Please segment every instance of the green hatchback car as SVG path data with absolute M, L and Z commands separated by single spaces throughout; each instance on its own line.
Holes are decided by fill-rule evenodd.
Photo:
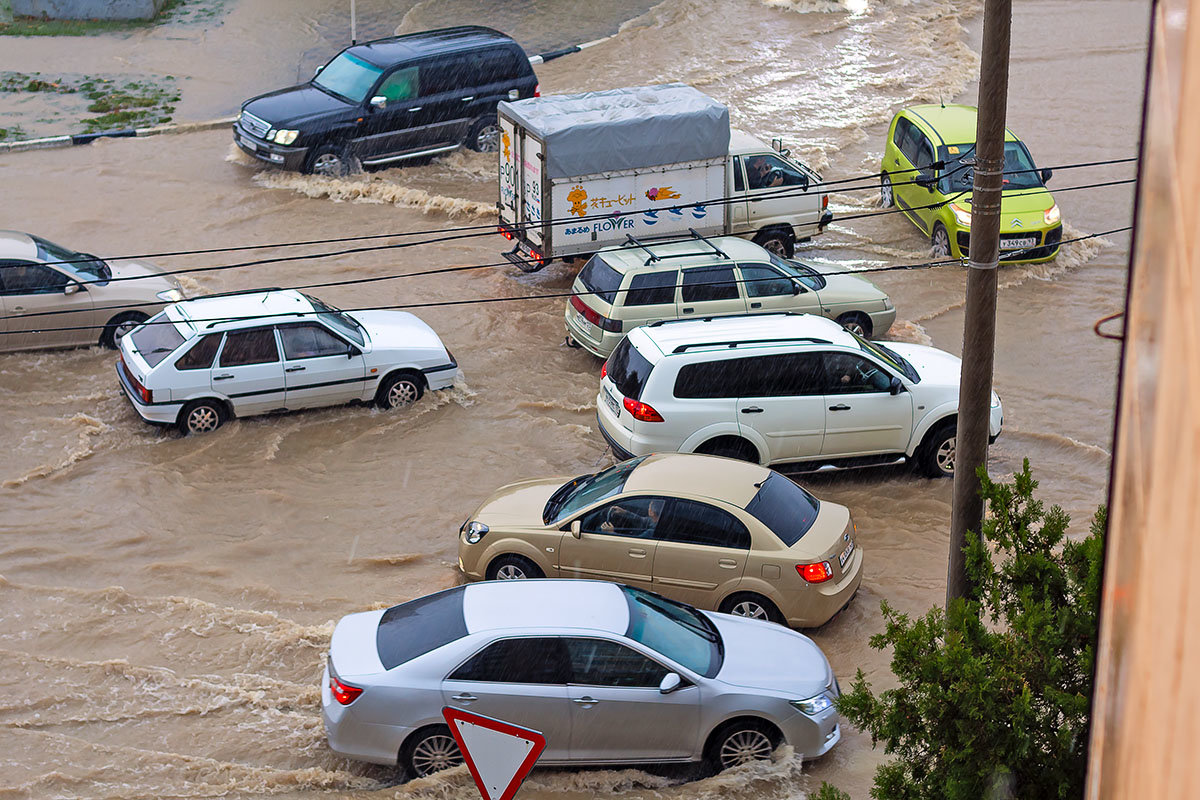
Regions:
M 930 239 L 935 257 L 967 258 L 969 251 L 977 109 L 971 105 L 930 105 L 907 107 L 896 114 L 891 123 L 882 162 L 881 205 L 886 208 L 897 205 Z M 1051 169 L 1037 169 L 1024 143 L 1006 128 L 1000 235 L 1001 261 L 1035 263 L 1055 259 L 1062 236 L 1061 214 L 1045 184 L 1051 176 Z

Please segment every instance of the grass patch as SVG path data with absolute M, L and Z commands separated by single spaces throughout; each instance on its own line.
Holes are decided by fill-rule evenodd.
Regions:
M 86 109 L 97 116 L 82 118 L 75 123 L 76 131 L 88 133 L 131 127 L 140 127 L 169 123 L 180 96 L 173 76 L 165 76 L 157 81 L 145 80 L 125 80 L 103 77 L 46 77 L 38 73 L 0 72 L 0 92 L 32 93 L 43 92 L 62 94 L 79 94 L 90 101 Z
M 217 21 L 225 12 L 228 0 L 167 0 L 156 18 L 151 20 L 60 20 L 25 17 L 14 17 L 11 8 L 11 0 L 0 0 L 0 35 L 21 36 L 82 36 L 118 32 L 125 32 L 146 27 L 170 24 L 199 24 Z
M 7 128 L 0 128 L 0 142 L 4 141 L 15 140 L 26 138 L 26 135 L 23 129 L 19 126 L 12 126 Z

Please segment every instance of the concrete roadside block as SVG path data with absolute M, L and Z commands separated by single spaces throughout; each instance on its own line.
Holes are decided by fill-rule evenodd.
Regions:
M 236 116 L 205 121 L 188 123 L 177 123 L 141 128 L 72 135 L 64 135 L 9 142 L 0 142 L 0 153 L 67 147 L 89 143 L 100 138 L 138 138 L 158 135 L 187 133 L 215 129 L 230 125 L 235 121 Z

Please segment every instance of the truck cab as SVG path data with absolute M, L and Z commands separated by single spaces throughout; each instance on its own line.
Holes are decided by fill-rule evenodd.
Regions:
M 778 139 L 770 146 L 753 136 L 733 129 L 730 135 L 729 158 L 727 165 L 727 194 L 729 198 L 729 233 L 746 237 L 780 257 L 792 257 L 796 241 L 806 241 L 823 230 L 834 217 L 828 209 L 828 195 L 817 188 L 822 177 L 806 165 L 789 157 L 789 153 Z

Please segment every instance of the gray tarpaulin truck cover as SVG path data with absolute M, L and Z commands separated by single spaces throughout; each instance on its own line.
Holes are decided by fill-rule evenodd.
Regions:
M 521 125 L 544 143 L 546 175 L 550 178 L 566 178 L 727 156 L 730 134 L 728 108 L 686 84 L 677 83 L 641 87 L 623 88 L 569 95 L 548 96 L 498 104 L 499 113 Z

